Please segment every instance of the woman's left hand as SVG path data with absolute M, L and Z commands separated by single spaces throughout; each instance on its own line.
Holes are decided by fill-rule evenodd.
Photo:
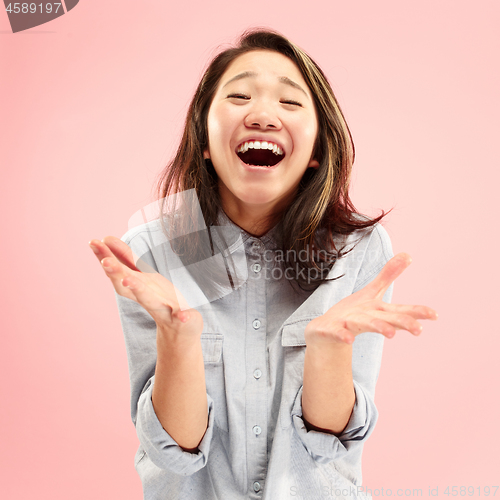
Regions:
M 400 253 L 389 260 L 377 276 L 369 283 L 365 287 L 340 301 L 329 309 L 325 314 L 314 319 L 306 326 L 305 333 L 306 345 L 324 345 L 334 343 L 352 344 L 356 336 L 364 332 L 377 332 L 389 338 L 394 337 L 397 329 L 406 330 L 415 335 L 419 335 L 423 328 L 417 319 L 429 319 L 436 320 L 438 316 L 436 312 L 429 307 L 421 305 L 412 305 L 390 304 L 383 302 L 382 298 L 389 287 L 411 263 L 411 257 L 405 253 Z

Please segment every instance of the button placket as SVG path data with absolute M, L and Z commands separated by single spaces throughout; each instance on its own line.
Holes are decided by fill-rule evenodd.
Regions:
M 252 249 L 256 252 L 258 252 L 262 250 L 262 243 L 259 241 L 257 240 L 252 243 Z
M 266 248 L 260 240 L 250 240 L 247 254 L 249 261 L 248 270 L 251 278 L 247 284 L 248 307 L 247 311 L 246 362 L 249 370 L 248 376 L 255 380 L 255 384 L 247 384 L 246 409 L 246 421 L 250 424 L 245 433 L 247 438 L 248 474 L 251 481 L 249 487 L 260 497 L 263 490 L 263 472 L 267 467 L 267 453 L 268 441 L 267 428 L 268 422 L 266 388 L 266 384 L 259 380 L 264 375 L 262 367 L 266 364 L 266 316 L 267 312 L 266 297 L 267 282 L 265 272 L 268 263 L 263 261 L 263 253 Z M 265 465 L 262 460 L 266 460 Z

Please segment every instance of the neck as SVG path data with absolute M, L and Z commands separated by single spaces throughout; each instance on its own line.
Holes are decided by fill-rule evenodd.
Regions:
M 229 204 L 222 202 L 222 207 L 227 216 L 237 225 L 242 229 L 253 236 L 258 237 L 262 236 L 268 232 L 278 221 L 280 213 L 279 211 L 266 209 L 261 206 L 248 206 L 242 207 L 235 204 Z

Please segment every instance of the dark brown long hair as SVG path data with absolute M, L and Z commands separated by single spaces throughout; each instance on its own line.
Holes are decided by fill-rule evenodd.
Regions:
M 318 169 L 308 168 L 302 178 L 294 200 L 285 211 L 274 215 L 275 230 L 273 234 L 284 257 L 280 262 L 280 266 L 304 269 L 307 280 L 299 272 L 294 280 L 303 290 L 312 290 L 325 281 L 337 258 L 345 254 L 333 241 L 339 236 L 346 236 L 358 230 L 368 231 L 387 214 L 383 210 L 380 216 L 373 218 L 358 213 L 349 197 L 350 176 L 355 156 L 355 149 L 350 131 L 330 84 L 321 69 L 305 52 L 279 33 L 266 29 L 256 29 L 243 33 L 236 46 L 220 53 L 211 61 L 200 82 L 188 110 L 182 139 L 175 157 L 162 172 L 158 182 L 158 196 L 162 198 L 191 189 L 196 191 L 206 227 L 216 225 L 218 213 L 222 206 L 218 188 L 218 178 L 211 162 L 204 160 L 203 152 L 208 146 L 207 118 L 212 101 L 222 76 L 232 61 L 242 54 L 257 50 L 270 50 L 285 55 L 297 65 L 310 89 L 315 103 L 318 119 L 318 134 L 313 155 L 319 162 Z M 296 259 L 301 251 L 307 253 L 308 259 Z M 309 276 L 315 268 L 315 279 Z

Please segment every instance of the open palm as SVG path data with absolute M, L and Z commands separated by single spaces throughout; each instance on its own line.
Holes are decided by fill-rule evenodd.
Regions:
M 365 287 L 340 301 L 329 309 L 325 314 L 316 318 L 309 323 L 305 330 L 306 345 L 337 342 L 352 344 L 356 336 L 364 332 L 378 332 L 391 339 L 398 329 L 406 330 L 417 336 L 422 330 L 422 325 L 416 320 L 421 319 L 437 319 L 437 313 L 429 307 L 421 305 L 388 304 L 381 299 L 389 287 L 411 263 L 411 257 L 405 253 L 400 253 L 389 260 L 377 276 L 369 283 Z
M 101 241 L 93 239 L 89 244 L 112 283 L 116 292 L 120 295 L 135 301 L 147 310 L 155 321 L 157 326 L 183 334 L 200 335 L 203 328 L 203 322 L 201 314 L 194 309 L 190 309 L 185 299 L 169 280 L 151 268 L 151 272 L 143 272 L 136 267 L 131 249 L 121 240 L 112 236 L 108 236 Z

